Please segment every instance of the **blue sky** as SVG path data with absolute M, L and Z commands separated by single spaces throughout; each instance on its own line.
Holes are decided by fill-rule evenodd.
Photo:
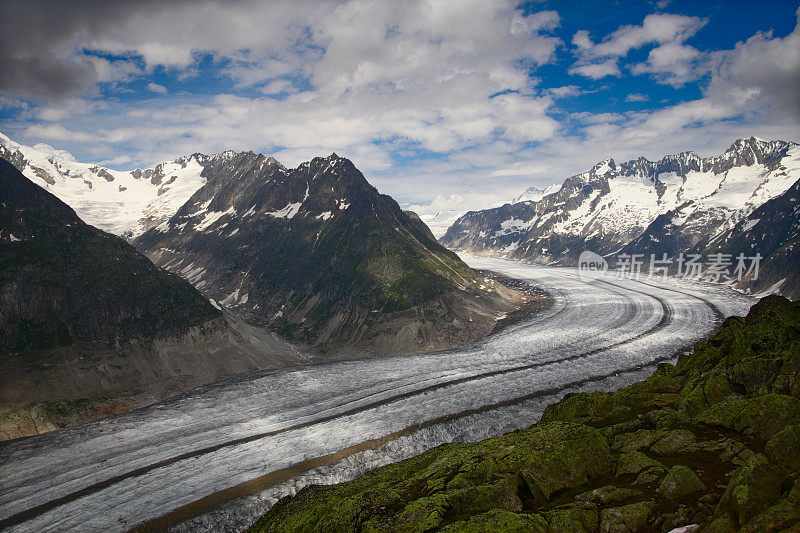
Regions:
M 271 154 L 289 166 L 334 151 L 351 159 L 379 189 L 420 210 L 478 208 L 513 197 L 529 185 L 547 186 L 608 157 L 623 160 L 641 155 L 653 158 L 688 149 L 707 156 L 720 153 L 736 138 L 751 135 L 800 141 L 800 36 L 797 1 L 726 2 L 556 2 L 463 1 L 233 2 L 70 2 L 9 0 L 0 6 L 6 29 L 0 39 L 0 131 L 25 144 L 45 143 L 71 152 L 78 160 L 97 162 L 119 169 L 147 166 L 188 153 L 251 150 Z

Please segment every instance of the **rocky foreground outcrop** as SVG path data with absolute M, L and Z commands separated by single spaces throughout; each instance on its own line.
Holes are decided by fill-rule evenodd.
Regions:
M 797 531 L 800 526 L 800 304 L 772 295 L 755 304 L 746 318 L 730 317 L 709 341 L 697 345 L 693 354 L 682 356 L 675 366 L 664 364 L 648 379 L 614 393 L 573 394 L 548 408 L 537 426 L 474 444 L 457 443 L 440 446 L 412 459 L 375 470 L 351 482 L 333 486 L 313 486 L 280 501 L 252 527 L 251 531 L 665 531 L 689 525 L 688 531 Z

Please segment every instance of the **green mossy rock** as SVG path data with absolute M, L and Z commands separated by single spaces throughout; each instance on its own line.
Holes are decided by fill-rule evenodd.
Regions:
M 452 533 L 483 533 L 491 531 L 501 531 L 509 533 L 548 533 L 547 521 L 543 517 L 536 515 L 524 515 L 502 510 L 493 510 L 449 525 L 442 529 L 443 532 Z
M 693 381 L 687 385 L 682 393 L 681 407 L 690 412 L 697 412 L 702 411 L 715 404 L 722 401 L 735 392 L 726 378 L 723 372 L 719 371 L 708 373 L 702 380 Z
M 631 502 L 642 498 L 643 494 L 641 491 L 609 485 L 579 494 L 575 498 L 575 500 L 595 503 L 605 507 L 614 506 Z
M 639 475 L 633 483 L 634 486 L 645 486 L 653 484 L 661 479 L 666 473 L 666 469 L 659 467 L 650 467 L 640 473 Z
M 738 533 L 739 528 L 734 518 L 726 514 L 714 516 L 708 525 L 702 529 L 701 533 Z
M 794 424 L 786 427 L 775 435 L 766 445 L 764 453 L 769 460 L 774 463 L 787 472 L 797 472 L 800 468 L 800 424 Z
M 643 417 L 647 422 L 649 424 L 656 427 L 656 429 L 672 429 L 678 426 L 687 425 L 691 423 L 691 417 L 684 412 L 668 407 L 655 410 L 648 413 Z
M 725 511 L 737 518 L 739 524 L 744 524 L 759 513 L 763 512 L 777 502 L 781 494 L 781 478 L 778 468 L 773 464 L 762 454 L 756 454 L 735 471 L 730 482 L 727 487 L 717 508 L 717 512 Z
M 698 492 L 707 490 L 705 486 L 693 470 L 683 465 L 675 465 L 669 469 L 658 487 L 657 491 L 660 495 L 669 500 L 675 500 L 680 499 Z
M 648 519 L 651 515 L 656 507 L 656 503 L 651 501 L 644 501 L 620 507 L 605 509 L 601 511 L 600 520 L 600 526 L 599 530 L 604 533 L 626 533 L 641 531 L 647 524 Z
M 702 444 L 702 449 L 707 452 L 716 455 L 720 461 L 737 465 L 741 465 L 750 457 L 755 453 L 738 440 L 730 438 L 724 438 L 710 442 L 706 442 Z
M 675 512 L 665 515 L 663 522 L 660 527 L 661 531 L 671 531 L 676 528 L 688 525 L 693 523 L 691 510 L 687 507 L 680 507 Z
M 673 455 L 679 453 L 684 453 L 692 450 L 697 447 L 693 446 L 696 440 L 695 434 L 686 429 L 676 429 L 669 432 L 660 438 L 650 446 L 650 450 L 657 455 Z
M 631 451 L 621 455 L 618 461 L 616 471 L 616 476 L 620 476 L 632 474 L 635 475 L 640 473 L 647 468 L 654 467 L 663 468 L 663 465 L 658 461 L 649 457 L 640 451 Z
M 592 392 L 579 394 L 570 394 L 566 396 L 559 402 L 547 406 L 540 422 L 545 423 L 559 421 L 581 423 L 591 420 L 596 421 L 608 418 L 608 414 L 613 408 L 613 394 L 602 392 Z
M 625 453 L 625 452 L 636 451 L 650 448 L 651 445 L 657 442 L 670 433 L 668 430 L 655 430 L 643 429 L 630 433 L 625 433 L 617 436 L 612 443 L 612 449 L 615 451 Z
M 547 518 L 549 532 L 596 532 L 599 524 L 599 508 L 595 505 L 584 503 L 579 504 L 573 504 L 547 512 L 543 515 Z
M 794 484 L 788 495 L 778 503 L 752 519 L 740 529 L 742 533 L 757 533 L 769 531 L 796 531 L 800 530 L 800 480 L 794 482 Z
M 730 399 L 719 403 L 695 417 L 696 422 L 703 424 L 718 426 L 733 430 L 746 435 L 756 434 L 764 440 L 768 439 L 783 429 L 786 425 L 796 421 L 800 421 L 800 400 L 790 396 L 770 393 L 754 397 Z

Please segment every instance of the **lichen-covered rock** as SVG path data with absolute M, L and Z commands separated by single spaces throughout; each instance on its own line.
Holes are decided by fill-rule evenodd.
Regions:
M 756 454 L 735 471 L 730 482 L 727 487 L 717 508 L 717 512 L 726 511 L 735 516 L 740 524 L 744 524 L 753 517 L 762 512 L 777 502 L 781 494 L 781 479 L 777 466 L 769 462 L 763 454 Z
M 646 449 L 669 433 L 669 430 L 655 430 L 643 429 L 631 433 L 627 433 L 619 435 L 615 438 L 611 446 L 613 450 L 621 453 Z
M 546 533 L 548 529 L 547 521 L 539 515 L 519 514 L 502 510 L 494 510 L 448 525 L 441 530 L 447 533 L 482 533 L 490 531 L 500 531 L 508 533 Z
M 696 380 L 688 383 L 682 392 L 681 406 L 684 410 L 695 413 L 702 411 L 715 404 L 725 399 L 734 392 L 730 384 L 721 371 L 718 371 L 709 373 L 701 379 Z
M 609 473 L 613 467 L 613 461 L 605 438 L 597 431 L 584 426 L 580 426 L 564 423 L 545 424 L 539 430 L 542 435 L 533 454 L 528 450 L 529 455 L 525 461 L 521 461 L 519 470 L 531 493 L 535 499 L 549 499 L 552 494 L 565 488 L 578 487 L 590 480 L 599 478 Z
M 656 506 L 655 502 L 649 501 L 644 501 L 620 507 L 605 509 L 601 511 L 600 520 L 600 531 L 604 533 L 626 533 L 639 531 L 647 525 L 647 520 L 651 515 Z
M 702 529 L 702 533 L 737 533 L 739 529 L 734 518 L 727 514 L 721 514 L 716 516 L 709 522 L 707 526 Z
M 685 453 L 688 451 L 693 451 L 697 448 L 692 446 L 696 440 L 695 435 L 690 431 L 686 429 L 676 429 L 669 432 L 660 438 L 650 446 L 650 450 L 657 455 L 672 455 L 678 453 Z
M 741 533 L 756 533 L 768 531 L 797 531 L 800 527 L 800 480 L 796 480 L 788 495 L 778 503 L 750 520 L 741 529 Z
M 635 486 L 645 486 L 653 484 L 662 478 L 666 473 L 666 469 L 655 466 L 646 469 L 639 474 L 633 484 Z
M 795 472 L 800 470 L 800 424 L 794 424 L 786 427 L 767 442 L 764 453 L 767 458 L 774 463 L 787 472 Z
M 675 465 L 669 469 L 658 487 L 657 491 L 660 495 L 669 500 L 676 500 L 707 489 L 693 470 L 683 465 Z
M 642 498 L 643 493 L 637 490 L 610 485 L 587 491 L 578 495 L 574 498 L 579 501 L 592 502 L 605 507 L 618 505 L 631 502 Z
M 687 507 L 679 507 L 675 512 L 662 516 L 663 520 L 660 525 L 661 531 L 672 533 L 678 533 L 682 530 L 689 532 L 696 531 L 699 527 L 694 528 L 686 525 L 691 523 L 692 515 L 691 510 Z
M 789 424 L 796 421 L 800 421 L 800 400 L 786 395 L 770 393 L 753 397 L 729 399 L 715 405 L 695 417 L 696 422 L 703 424 L 718 426 L 733 430 L 746 435 L 756 434 L 763 439 L 769 439 Z
M 545 513 L 548 523 L 548 531 L 581 532 L 596 532 L 599 524 L 599 519 L 598 506 L 585 503 L 567 505 Z
M 686 425 L 690 423 L 691 417 L 683 411 L 677 410 L 670 407 L 665 407 L 647 413 L 644 417 L 651 426 L 655 426 L 658 429 L 671 429 L 681 425 Z
M 592 392 L 580 394 L 570 394 L 566 396 L 559 402 L 547 406 L 542 416 L 541 423 L 547 423 L 557 421 L 561 421 L 579 423 L 589 420 L 596 420 L 598 416 L 606 417 L 612 408 L 613 394 L 604 392 Z
M 663 468 L 663 465 L 658 461 L 649 457 L 640 451 L 632 451 L 622 454 L 618 459 L 616 471 L 616 476 L 620 476 L 640 473 L 647 468 L 654 467 Z
M 703 443 L 702 448 L 704 451 L 718 455 L 719 461 L 728 462 L 739 465 L 752 456 L 754 452 L 748 448 L 740 441 L 730 438 L 724 438 L 717 440 Z

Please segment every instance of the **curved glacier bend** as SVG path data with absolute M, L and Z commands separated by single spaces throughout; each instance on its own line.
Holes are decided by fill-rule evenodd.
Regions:
M 417 426 L 421 429 L 350 460 L 329 471 L 333 479 L 344 478 L 386 461 L 401 459 L 447 440 L 475 440 L 534 423 L 544 406 L 569 391 L 614 388 L 638 378 L 656 363 L 709 334 L 722 316 L 745 313 L 754 299 L 721 287 L 675 280 L 641 281 L 609 277 L 586 284 L 573 269 L 544 267 L 484 258 L 466 258 L 471 266 L 530 281 L 549 290 L 557 301 L 551 309 L 467 348 L 429 355 L 345 362 L 272 371 L 207 387 L 140 411 L 0 446 L 0 526 L 16 531 L 57 530 L 124 531 L 209 496 L 273 472 Z M 291 491 L 296 483 L 284 483 L 282 490 Z

